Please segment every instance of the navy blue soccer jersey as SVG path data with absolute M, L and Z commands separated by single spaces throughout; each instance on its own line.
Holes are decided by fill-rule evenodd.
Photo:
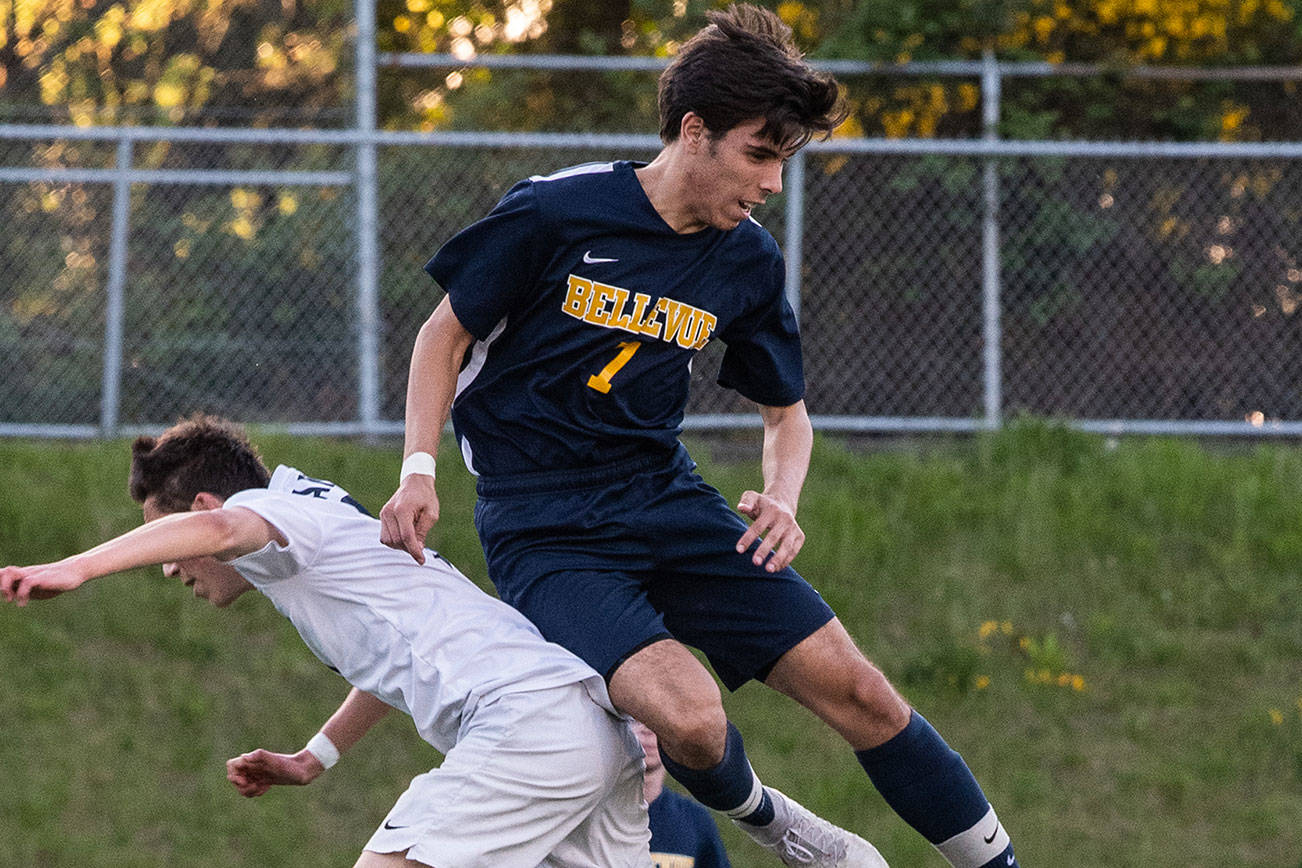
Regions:
M 488 215 L 447 241 L 425 268 L 448 293 L 454 314 L 475 340 L 458 380 L 451 418 L 470 471 L 488 477 L 601 465 L 675 446 L 687 401 L 692 357 L 712 338 L 726 344 L 718 382 L 765 406 L 789 406 L 804 397 L 804 382 L 797 324 L 783 293 L 784 265 L 777 243 L 759 224 L 748 219 L 730 231 L 707 228 L 693 233 L 677 234 L 654 209 L 634 171 L 639 164 L 624 161 L 580 166 L 519 182 Z
M 654 868 L 731 868 L 715 823 L 706 808 L 666 788 L 649 807 L 649 823 L 651 832 L 650 849 Z

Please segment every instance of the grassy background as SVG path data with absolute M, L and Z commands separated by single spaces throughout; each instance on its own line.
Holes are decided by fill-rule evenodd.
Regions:
M 863 647 L 967 759 L 1011 832 L 1025 866 L 1302 866 L 1302 451 L 1293 446 L 1233 447 L 1164 439 L 1105 440 L 1030 421 L 991 436 L 860 454 L 820 440 L 800 513 L 809 540 L 796 565 L 825 595 Z M 0 605 L 0 862 L 22 866 L 348 866 L 409 779 L 439 760 L 395 714 L 313 786 L 245 801 L 224 781 L 224 759 L 255 747 L 296 750 L 344 697 L 347 686 L 314 659 L 271 605 L 252 593 L 223 613 L 201 604 L 153 570 L 102 580 L 72 595 L 20 610 Z M 0 563 L 29 563 L 63 556 L 136 525 L 140 514 L 124 492 L 128 457 L 124 443 L 0 443 Z M 943 861 L 884 806 L 839 740 L 803 710 L 756 684 L 725 699 L 762 777 L 831 819 L 866 834 L 896 866 L 942 866 Z M 397 446 L 259 436 L 265 458 L 339 481 L 373 511 L 385 501 L 397 472 Z M 472 480 L 450 460 L 440 469 L 444 520 L 431 537 L 435 546 L 481 583 L 485 567 L 471 526 Z M 708 479 L 732 499 L 756 482 L 758 444 L 743 436 L 741 462 L 713 443 L 690 443 Z M 773 864 L 726 827 L 725 838 L 737 868 Z

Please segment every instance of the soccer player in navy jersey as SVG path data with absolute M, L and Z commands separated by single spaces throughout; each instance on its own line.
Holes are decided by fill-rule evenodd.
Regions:
M 533 620 L 545 637 L 574 651 L 606 677 L 613 703 L 657 733 L 666 769 L 701 802 L 723 813 L 788 864 L 877 866 L 885 863 L 869 843 L 820 819 L 777 791 L 761 785 L 723 708 L 716 682 L 686 647 L 700 648 L 729 690 L 754 678 L 798 700 L 843 735 L 886 802 L 958 868 L 1016 865 L 1008 835 L 964 762 L 865 657 L 818 593 L 789 566 L 805 540 L 795 516 L 812 444 L 796 321 L 783 296 L 783 261 L 776 242 L 751 217 L 752 209 L 780 190 L 784 161 L 815 134 L 827 135 L 846 115 L 836 82 L 805 64 L 784 25 L 773 14 L 744 4 L 710 14 L 711 23 L 685 45 L 659 80 L 662 150 L 649 164 L 622 162 L 578 167 L 517 183 L 488 215 L 446 242 L 426 267 L 447 294 L 416 337 L 408 384 L 403 472 L 398 490 L 381 512 L 382 541 L 421 559 L 424 537 L 439 517 L 433 458 L 449 411 L 465 463 L 478 476 L 475 521 L 498 594 Z M 757 403 L 763 422 L 762 491 L 745 491 L 735 511 L 699 477 L 678 439 L 694 352 L 716 337 L 726 344 L 718 381 Z

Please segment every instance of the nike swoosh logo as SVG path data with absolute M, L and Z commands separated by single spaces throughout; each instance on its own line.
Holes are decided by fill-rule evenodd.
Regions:
M 983 841 L 987 844 L 992 844 L 998 834 L 999 828 L 998 822 L 996 826 L 989 837 L 983 837 Z
M 384 824 L 383 823 L 383 828 L 387 830 L 394 830 L 407 828 L 407 825 L 397 826 L 391 824 L 386 820 Z
M 595 264 L 616 262 L 620 260 L 614 258 L 593 257 L 590 250 L 585 252 L 583 258 L 583 262 L 589 264 Z

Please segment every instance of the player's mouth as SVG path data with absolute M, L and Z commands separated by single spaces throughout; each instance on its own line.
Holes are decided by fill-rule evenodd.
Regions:
M 756 202 L 744 200 L 739 200 L 739 205 L 743 213 L 748 217 L 749 217 L 753 209 L 764 203 L 762 202 Z

